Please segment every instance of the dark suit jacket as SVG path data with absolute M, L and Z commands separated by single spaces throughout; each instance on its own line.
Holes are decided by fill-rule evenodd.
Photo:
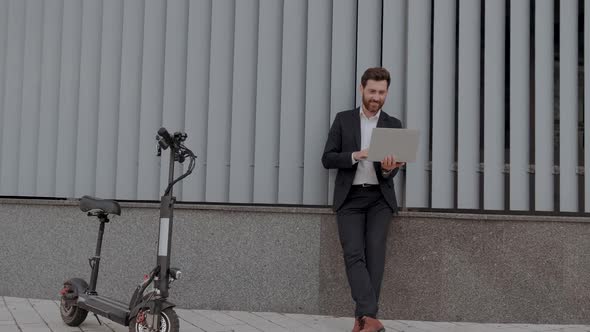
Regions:
M 326 169 L 337 168 L 338 172 L 335 182 L 333 205 L 333 209 L 336 211 L 342 206 L 350 190 L 357 169 L 358 163 L 352 164 L 352 153 L 361 150 L 360 107 L 354 110 L 344 111 L 337 114 L 329 132 L 322 159 L 322 163 Z M 397 168 L 386 177 L 382 176 L 381 166 L 379 162 L 373 162 L 381 191 L 385 199 L 391 208 L 395 211 L 397 210 L 397 203 L 394 189 L 393 178 L 398 171 Z M 376 127 L 398 128 L 402 127 L 401 121 L 381 111 Z

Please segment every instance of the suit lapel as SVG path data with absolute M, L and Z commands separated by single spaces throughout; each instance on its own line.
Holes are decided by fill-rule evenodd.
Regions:
M 385 119 L 385 115 L 383 111 L 384 110 L 381 110 L 378 121 L 376 127 L 379 128 L 383 127 Z
M 360 108 L 357 108 L 353 113 L 353 119 L 354 137 L 357 151 L 360 150 L 361 144 L 361 137 L 360 116 Z
M 378 121 L 376 127 L 379 128 L 383 127 L 384 123 L 385 119 L 384 121 L 385 116 L 383 110 L 381 110 Z M 376 174 L 379 174 L 381 171 L 380 162 L 373 162 L 373 165 L 375 169 Z M 379 176 L 378 177 L 379 179 Z

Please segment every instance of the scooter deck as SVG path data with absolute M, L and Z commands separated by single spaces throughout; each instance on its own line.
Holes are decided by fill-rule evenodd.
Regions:
M 128 319 L 129 313 L 128 304 L 102 296 L 98 295 L 83 294 L 79 296 L 77 305 L 81 308 L 114 321 L 125 326 L 128 326 Z

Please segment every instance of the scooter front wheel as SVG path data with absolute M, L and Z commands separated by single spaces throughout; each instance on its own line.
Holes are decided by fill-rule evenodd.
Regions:
M 167 308 L 161 312 L 160 328 L 160 332 L 179 332 L 179 320 L 178 316 L 175 311 L 171 308 Z M 149 332 L 150 330 L 146 322 L 146 318 L 145 314 L 149 314 L 149 310 L 139 314 L 130 321 L 129 328 L 129 332 Z

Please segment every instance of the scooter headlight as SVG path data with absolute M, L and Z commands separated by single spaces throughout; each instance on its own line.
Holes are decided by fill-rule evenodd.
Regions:
M 182 273 L 179 269 L 175 268 L 170 268 L 169 273 L 171 279 L 176 280 L 180 279 Z

